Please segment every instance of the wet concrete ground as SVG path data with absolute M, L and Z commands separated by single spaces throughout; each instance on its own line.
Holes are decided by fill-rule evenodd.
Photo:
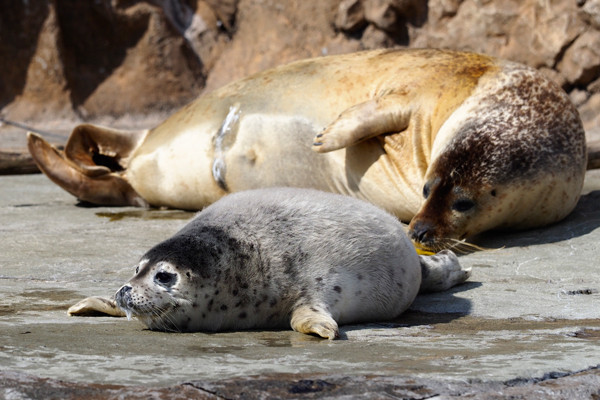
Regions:
M 397 320 L 374 324 L 342 327 L 345 339 L 331 342 L 289 331 L 275 331 L 173 334 L 147 331 L 138 321 L 106 317 L 88 318 L 67 317 L 66 309 L 82 298 L 93 295 L 109 296 L 133 274 L 133 264 L 148 248 L 174 233 L 194 214 L 178 211 L 76 206 L 76 200 L 40 175 L 0 177 L 0 398 L 41 398 L 52 392 L 62 399 L 89 393 L 98 398 L 146 393 L 141 388 L 160 391 L 162 398 L 182 396 L 238 398 L 250 393 L 293 398 L 300 394 L 340 396 L 361 394 L 373 399 L 385 395 L 421 398 L 439 394 L 480 394 L 488 399 L 514 390 L 572 394 L 570 385 L 600 395 L 600 344 L 600 171 L 589 172 L 583 197 L 574 213 L 562 223 L 543 229 L 518 233 L 497 233 L 478 237 L 478 244 L 499 250 L 479 252 L 461 257 L 461 262 L 474 270 L 469 282 L 449 292 L 420 296 L 409 312 Z

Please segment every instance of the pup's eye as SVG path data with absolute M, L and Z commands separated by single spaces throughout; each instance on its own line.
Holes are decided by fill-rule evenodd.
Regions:
M 162 272 L 158 272 L 155 276 L 155 280 L 160 284 L 166 286 L 172 286 L 175 282 L 177 277 L 176 274 L 160 271 Z
M 456 201 L 452 206 L 452 209 L 459 212 L 465 212 L 471 209 L 476 205 L 473 201 L 466 199 Z
M 136 266 L 135 271 L 136 276 L 139 272 L 139 266 L 140 265 Z

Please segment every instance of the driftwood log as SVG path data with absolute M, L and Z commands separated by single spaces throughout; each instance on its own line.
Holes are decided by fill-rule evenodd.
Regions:
M 600 168 L 600 140 L 597 140 L 588 142 L 588 163 L 587 170 Z
M 0 175 L 7 175 L 26 174 L 39 173 L 40 171 L 27 150 L 18 151 L 14 150 L 8 151 L 0 149 Z

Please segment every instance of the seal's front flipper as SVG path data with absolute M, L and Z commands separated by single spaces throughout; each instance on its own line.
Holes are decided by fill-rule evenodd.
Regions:
M 471 274 L 471 269 L 462 269 L 457 257 L 451 250 L 444 250 L 434 255 L 428 256 L 419 256 L 422 273 L 422 280 L 419 293 L 430 292 L 436 292 L 446 290 L 467 280 Z
M 354 145 L 368 139 L 382 134 L 402 132 L 408 127 L 411 111 L 406 102 L 406 97 L 390 94 L 354 106 L 342 112 L 338 118 L 314 138 L 313 150 L 323 153 Z
M 89 297 L 70 307 L 67 312 L 69 316 L 100 316 L 105 315 L 117 317 L 125 317 L 126 315 L 124 311 L 119 308 L 114 300 L 112 300 L 100 297 Z
M 332 317 L 330 313 L 320 306 L 302 305 L 293 310 L 291 317 L 291 325 L 294 330 L 301 333 L 318 335 L 318 336 L 332 340 L 339 337 L 339 332 L 337 323 Z
M 73 160 L 66 158 L 66 154 L 52 146 L 39 135 L 28 132 L 28 148 L 35 162 L 43 173 L 50 179 L 65 190 L 81 200 L 95 204 L 121 206 L 125 205 L 146 206 L 147 204 L 123 177 L 120 171 L 114 172 L 107 166 L 93 164 L 87 165 L 83 156 Z

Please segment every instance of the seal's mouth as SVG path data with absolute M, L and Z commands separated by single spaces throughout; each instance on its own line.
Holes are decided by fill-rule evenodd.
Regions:
M 177 303 L 174 300 L 158 306 L 148 299 L 142 298 L 133 294 L 133 289 L 131 285 L 127 284 L 118 290 L 115 296 L 115 301 L 118 307 L 123 310 L 129 321 L 134 316 L 143 321 L 147 326 L 151 325 L 155 325 L 154 320 L 168 320 L 168 315 L 173 309 L 177 307 Z
M 170 316 L 170 312 L 164 311 L 157 314 L 146 314 L 137 316 L 140 321 L 150 330 L 154 331 L 169 332 L 182 332 L 182 330 L 174 320 Z
M 433 248 L 413 240 L 412 242 L 418 255 L 426 255 L 426 256 L 430 255 L 434 255 L 436 252 Z
M 472 243 L 467 242 L 464 235 L 462 239 L 447 238 L 437 239 L 434 241 L 429 241 L 424 243 L 413 239 L 412 242 L 418 255 L 432 255 L 444 250 L 451 250 L 458 254 L 469 254 L 477 251 L 490 250 L 476 245 Z
M 178 307 L 173 304 L 167 304 L 161 307 L 154 306 L 150 307 L 147 306 L 141 307 L 135 305 L 131 306 L 119 306 L 125 313 L 129 321 L 134 317 L 135 317 L 143 323 L 148 329 L 156 331 L 173 332 L 181 332 L 181 330 L 173 317 L 173 311 Z

